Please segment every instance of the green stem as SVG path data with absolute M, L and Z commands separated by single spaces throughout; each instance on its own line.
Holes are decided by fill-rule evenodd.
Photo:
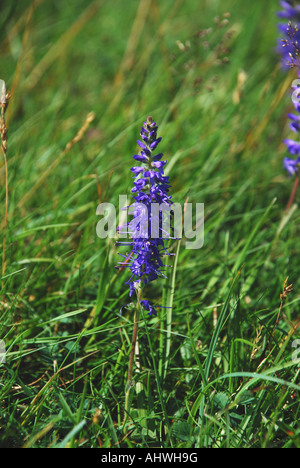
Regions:
M 300 176 L 296 177 L 291 194 L 287 205 L 285 211 L 288 212 L 293 202 L 296 195 L 297 190 L 299 183 L 299 177 Z
M 166 324 L 166 340 L 165 361 L 163 378 L 166 378 L 170 352 L 171 344 L 171 338 L 172 320 L 173 302 L 175 291 L 175 287 L 176 273 L 179 254 L 180 245 L 182 240 L 179 240 L 177 244 L 174 263 L 172 273 L 171 283 L 171 287 L 168 293 L 167 301 Z
M 124 427 L 124 431 L 127 432 L 125 428 L 125 423 L 130 410 L 130 393 L 132 386 L 132 381 L 133 365 L 135 352 L 138 333 L 138 327 L 140 311 L 141 309 L 140 304 L 140 300 L 139 295 L 140 297 L 141 290 L 138 291 L 137 305 L 135 310 L 134 319 L 134 323 L 132 339 L 131 346 L 128 369 L 127 384 L 125 399 L 125 404 Z
M 174 445 L 171 436 L 171 429 L 166 409 L 165 403 L 163 398 L 162 389 L 160 383 L 160 378 L 158 370 L 155 359 L 154 354 L 153 348 L 149 332 L 147 322 L 145 319 L 144 314 L 142 309 L 140 309 L 142 314 L 142 318 L 145 324 L 145 328 L 148 342 L 153 365 L 154 372 L 157 385 L 157 389 L 161 406 L 167 428 L 168 433 L 167 436 L 167 440 L 169 440 L 172 448 Z

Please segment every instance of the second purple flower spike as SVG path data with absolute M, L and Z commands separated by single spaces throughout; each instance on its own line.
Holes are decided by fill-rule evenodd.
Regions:
M 300 4 L 296 2 L 280 1 L 280 5 L 282 10 L 277 13 L 278 17 L 283 21 L 286 21 L 278 24 L 279 30 L 283 37 L 278 42 L 278 51 L 281 56 L 282 62 L 282 68 L 287 69 L 294 67 L 300 67 L 300 61 L 299 51 L 300 43 Z

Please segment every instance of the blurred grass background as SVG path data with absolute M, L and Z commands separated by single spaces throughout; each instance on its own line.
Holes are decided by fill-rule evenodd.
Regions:
M 299 367 L 291 358 L 299 320 L 299 213 L 295 205 L 287 216 L 284 211 L 293 185 L 281 166 L 286 151 L 282 140 L 290 135 L 286 114 L 291 108 L 289 90 L 294 74 L 281 71 L 275 49 L 277 37 L 277 2 L 151 0 L 58 2 L 40 1 L 7 2 L 1 7 L 0 50 L 0 75 L 12 94 L 7 111 L 9 210 L 1 304 L 1 336 L 7 348 L 6 362 L 0 366 L 1 392 L 0 441 L 2 446 L 59 447 L 292 447 L 299 446 Z M 133 314 L 120 308 L 128 302 L 127 273 L 116 274 L 117 251 L 112 243 L 96 237 L 96 206 L 103 201 L 118 204 L 118 195 L 131 193 L 130 168 L 141 124 L 149 114 L 158 124 L 175 202 L 205 203 L 205 240 L 202 250 L 186 250 L 182 240 L 174 270 L 175 292 L 168 281 L 158 281 L 148 289 L 149 297 L 159 304 L 173 296 L 171 336 L 164 312 L 140 326 L 141 370 L 135 375 L 145 394 L 142 400 L 134 392 L 127 432 L 123 429 L 124 399 Z M 272 332 L 278 312 L 283 281 L 294 284 L 271 341 Z M 4 220 L 5 168 L 1 161 L 1 204 Z M 167 368 L 167 376 L 154 374 L 153 360 Z M 170 351 L 164 338 L 171 337 Z

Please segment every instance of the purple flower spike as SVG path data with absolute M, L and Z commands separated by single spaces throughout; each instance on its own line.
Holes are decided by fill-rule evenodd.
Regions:
M 152 153 L 160 142 L 162 137 L 157 138 L 157 131 L 158 127 L 150 116 L 144 123 L 140 133 L 142 140 L 137 142 L 141 149 L 141 154 L 132 156 L 134 159 L 141 162 L 141 166 L 134 166 L 130 169 L 134 174 L 134 186 L 131 191 L 134 199 L 133 210 L 128 213 L 133 215 L 133 220 L 123 226 L 130 234 L 130 240 L 125 244 L 131 246 L 131 251 L 123 256 L 124 261 L 119 268 L 128 267 L 131 271 L 131 275 L 127 283 L 130 289 L 129 295 L 131 296 L 139 289 L 160 277 L 165 277 L 163 272 L 165 267 L 162 257 L 171 255 L 164 244 L 168 240 L 162 227 L 162 212 L 154 216 L 152 208 L 154 204 L 168 208 L 172 205 L 171 197 L 168 193 L 170 186 L 168 177 L 164 176 L 163 168 L 167 161 L 161 161 L 162 153 L 154 155 Z M 145 309 L 149 311 L 148 315 L 156 315 L 156 309 L 146 300 L 139 301 Z
M 290 157 L 285 157 L 283 160 L 283 165 L 286 170 L 290 176 L 292 176 L 298 173 L 300 165 L 300 142 L 292 139 L 285 139 L 284 142 L 287 146 L 288 152 L 294 156 L 298 156 L 296 160 Z M 290 126 L 291 130 L 296 133 L 300 134 L 300 96 L 293 100 L 294 108 L 298 114 L 288 113 L 288 116 L 291 121 Z M 293 86 L 294 89 L 297 89 L 297 86 Z M 298 73 L 300 79 L 300 70 Z
M 278 41 L 277 48 L 279 55 L 281 55 L 281 60 L 283 69 L 287 69 L 295 67 L 300 67 L 300 49 L 299 51 L 300 43 L 300 5 L 295 5 L 287 1 L 281 1 L 280 4 L 282 10 L 277 13 L 277 16 L 285 21 L 285 23 L 279 23 L 278 27 L 281 37 Z

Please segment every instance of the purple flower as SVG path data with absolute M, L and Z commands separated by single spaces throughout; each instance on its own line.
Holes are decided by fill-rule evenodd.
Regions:
M 145 143 L 142 142 L 138 140 L 137 141 L 138 144 L 142 149 L 147 151 L 148 149 Z M 146 141 L 148 141 L 148 138 L 146 137 L 142 134 L 143 139 Z
M 280 1 L 280 4 L 283 9 L 283 11 L 278 12 L 278 17 L 287 19 L 296 18 L 300 21 L 300 5 L 296 5 L 293 7 L 290 2 L 286 1 Z
M 154 215 L 152 208 L 154 204 L 167 207 L 172 205 L 171 197 L 168 193 L 170 186 L 168 177 L 164 175 L 163 168 L 167 161 L 161 161 L 163 153 L 153 154 L 161 140 L 161 137 L 157 138 L 158 125 L 149 116 L 141 128 L 140 134 L 143 141 L 136 140 L 141 150 L 140 154 L 132 156 L 135 160 L 141 162 L 142 166 L 133 166 L 131 170 L 135 176 L 132 191 L 134 202 L 129 213 L 133 215 L 133 219 L 120 228 L 119 231 L 126 229 L 132 239 L 125 244 L 131 246 L 131 251 L 124 255 L 120 254 L 124 259 L 120 264 L 120 268 L 126 267 L 131 270 L 131 275 L 127 282 L 130 289 L 130 297 L 138 289 L 160 277 L 165 277 L 163 272 L 166 266 L 163 262 L 163 257 L 170 254 L 165 245 L 167 239 L 163 235 L 161 211 Z M 156 315 L 156 309 L 146 300 L 139 301 L 150 315 Z
M 293 5 L 287 1 L 281 1 L 280 3 L 282 10 L 277 13 L 278 17 L 286 20 L 286 23 L 278 23 L 278 29 L 282 36 L 277 45 L 277 52 L 281 55 L 282 67 L 286 69 L 300 66 L 300 58 L 299 54 L 300 40 L 300 5 Z
M 288 152 L 292 155 L 298 156 L 298 158 L 294 159 L 290 157 L 285 157 L 283 161 L 283 165 L 285 169 L 286 169 L 290 176 L 294 175 L 298 173 L 300 160 L 300 142 L 292 139 L 285 139 L 284 142 L 287 146 Z M 300 95 L 298 96 L 294 91 L 293 101 L 294 107 L 297 113 L 298 114 L 290 113 L 288 115 L 289 119 L 291 120 L 290 127 L 292 131 L 299 134 L 300 132 Z M 297 81 L 300 81 L 295 79 L 295 83 L 292 86 L 294 90 L 298 89 Z M 300 71 L 298 71 L 298 75 L 300 79 Z
M 145 309 L 145 310 L 149 310 L 148 315 L 152 315 L 156 316 L 157 314 L 156 310 L 155 309 L 150 303 L 148 300 L 141 300 L 140 303 Z
M 142 154 L 140 155 L 134 155 L 133 158 L 138 161 L 145 162 L 147 162 L 148 158 L 146 154 L 142 152 Z
M 292 130 L 297 133 L 300 129 L 300 114 L 299 116 L 289 113 L 287 115 L 291 120 L 290 126 L 291 130 Z
M 295 155 L 300 154 L 300 143 L 295 141 L 291 139 L 285 139 L 284 142 L 287 146 L 288 150 L 290 153 L 290 154 Z
M 299 170 L 300 161 L 300 157 L 299 157 L 295 160 L 291 158 L 287 157 L 285 157 L 283 161 L 284 168 L 288 171 L 289 174 L 292 175 L 296 174 Z

